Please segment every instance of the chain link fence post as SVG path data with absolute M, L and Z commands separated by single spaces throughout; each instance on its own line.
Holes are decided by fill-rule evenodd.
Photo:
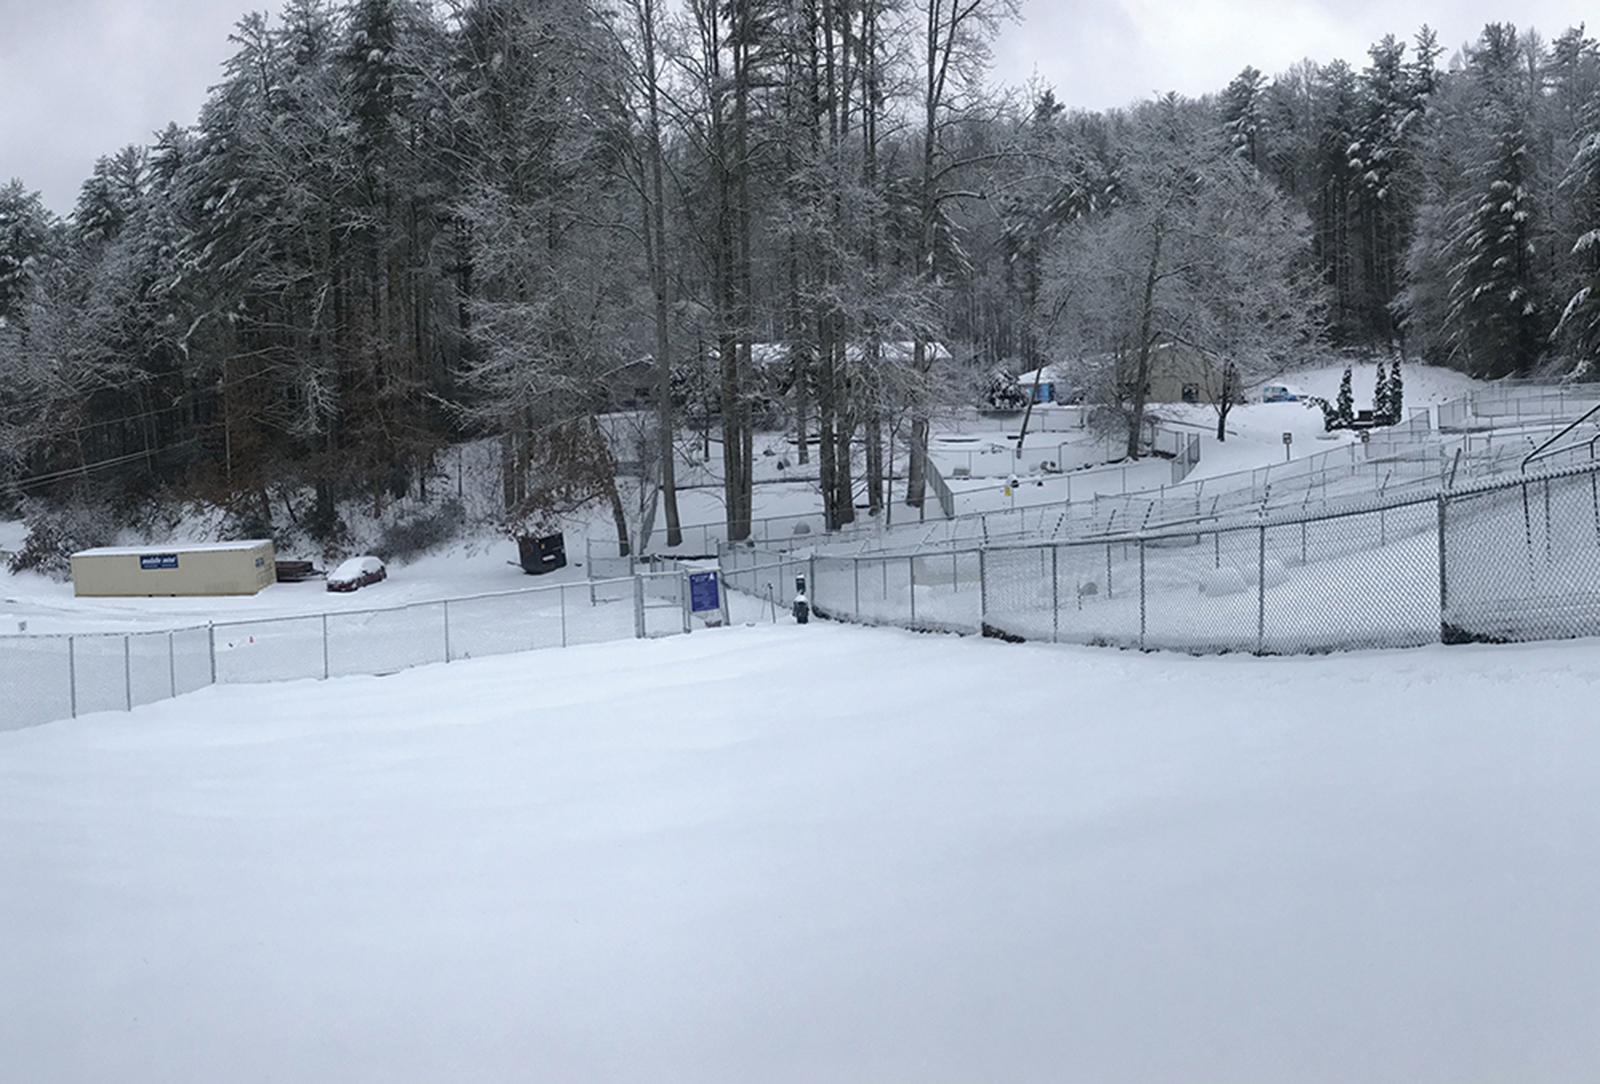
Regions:
M 979 625 L 981 633 L 986 624 L 989 611 L 986 548 L 979 548 L 978 553 L 980 592 Z
M 1139 637 L 1139 647 L 1141 651 L 1145 650 L 1146 644 L 1147 616 L 1146 591 L 1146 566 L 1145 539 L 1139 538 L 1139 612 L 1140 616 Z
M 210 684 L 214 686 L 217 682 L 216 648 L 215 639 L 215 628 L 214 623 L 208 621 L 207 627 L 208 635 L 208 652 Z
M 169 653 L 169 698 L 175 698 L 177 694 L 176 689 L 174 632 L 169 630 L 167 634 Z
M 1258 528 L 1258 590 L 1256 654 L 1261 655 L 1264 651 L 1264 625 L 1266 580 L 1265 573 L 1266 527 L 1263 523 Z
M 1440 639 L 1445 640 L 1444 627 L 1448 601 L 1446 539 L 1447 495 L 1441 491 L 1437 498 L 1438 564 L 1438 575 L 1440 622 Z
M 642 577 L 636 574 L 633 578 L 633 596 L 636 638 L 645 638 L 647 633 L 645 606 L 645 598 L 644 581 Z
M 1060 613 L 1059 598 L 1059 572 L 1058 568 L 1060 547 L 1052 545 L 1051 550 L 1052 618 L 1052 643 L 1059 643 L 1059 617 Z
M 131 712 L 132 708 L 131 671 L 131 638 L 126 633 L 123 637 L 124 645 L 125 709 Z
M 445 661 L 448 665 L 452 660 L 452 651 L 449 606 L 449 600 L 443 600 L 443 625 L 445 656 Z
M 330 658 L 328 628 L 328 613 L 322 613 L 321 618 L 322 656 L 323 664 L 323 679 L 327 680 L 330 676 Z
M 908 584 L 910 621 L 914 625 L 916 621 L 915 570 L 915 555 L 908 556 Z

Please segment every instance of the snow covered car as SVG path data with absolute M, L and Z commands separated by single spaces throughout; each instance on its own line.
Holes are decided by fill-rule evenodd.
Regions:
M 327 591 L 347 592 L 386 579 L 386 569 L 384 563 L 377 557 L 371 555 L 349 558 L 327 576 Z

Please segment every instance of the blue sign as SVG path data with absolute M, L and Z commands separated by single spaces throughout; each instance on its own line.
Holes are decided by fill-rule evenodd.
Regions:
M 718 572 L 712 571 L 690 573 L 689 579 L 691 612 L 698 613 L 710 611 L 720 611 Z
M 157 554 L 155 555 L 141 555 L 140 560 L 140 567 L 145 570 L 156 569 L 178 569 L 178 554 Z

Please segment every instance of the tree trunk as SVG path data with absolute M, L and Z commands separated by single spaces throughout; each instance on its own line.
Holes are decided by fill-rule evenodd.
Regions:
M 655 48 L 655 20 L 653 0 L 642 0 L 638 10 L 645 65 L 644 75 L 648 116 L 648 147 L 651 190 L 646 238 L 654 303 L 658 445 L 662 502 L 666 520 L 668 548 L 682 545 L 682 532 L 675 482 L 675 421 L 671 392 L 670 307 L 664 208 L 663 157 L 659 111 L 659 78 Z
M 875 413 L 867 419 L 865 431 L 866 447 L 865 451 L 869 514 L 875 517 L 882 513 L 884 505 L 884 463 L 883 430 L 881 418 Z
M 833 505 L 835 523 L 840 526 L 855 522 L 853 480 L 852 443 L 856 425 L 850 405 L 851 401 L 845 343 L 837 340 L 834 344 L 836 385 L 842 373 L 844 386 L 842 393 L 836 386 L 835 394 L 841 408 L 836 414 L 836 438 L 834 444 L 835 458 Z
M 1164 235 L 1164 222 L 1158 218 L 1155 224 L 1150 259 L 1143 293 L 1140 336 L 1131 405 L 1129 411 L 1129 429 L 1126 453 L 1128 458 L 1136 460 L 1140 457 L 1143 420 L 1147 399 L 1152 347 L 1155 291 L 1160 279 L 1160 258 Z
M 619 556 L 627 557 L 631 555 L 631 546 L 625 509 L 617 486 L 613 484 L 606 487 L 607 498 L 612 512 L 618 540 Z
M 835 497 L 837 482 L 837 396 L 835 356 L 829 323 L 825 316 L 818 316 L 818 372 L 819 486 L 823 502 L 826 530 L 833 531 L 840 527 Z

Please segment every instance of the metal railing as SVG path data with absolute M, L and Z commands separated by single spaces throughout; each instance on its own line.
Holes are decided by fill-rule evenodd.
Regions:
M 1440 431 L 1501 427 L 1523 421 L 1544 422 L 1568 420 L 1600 402 L 1600 384 L 1550 383 L 1535 381 L 1500 381 L 1488 387 L 1477 389 L 1434 408 Z
M 780 589 L 801 566 L 810 580 L 810 604 L 817 616 L 864 623 L 1020 639 L 1193 652 L 1297 653 L 1474 640 L 1512 640 L 1600 634 L 1600 463 L 1582 467 L 1303 516 L 1262 516 L 1252 523 L 1128 533 L 1119 537 L 951 547 L 938 552 L 788 555 L 732 546 L 722 555 L 726 581 L 735 590 L 770 582 Z
M 1446 474 L 1461 485 L 1515 473 L 1524 456 L 1565 423 L 1541 423 L 1441 437 L 1429 431 L 1420 412 L 1404 425 L 1372 431 L 1368 438 L 1298 459 L 1201 479 L 1146 487 L 1127 484 L 1131 471 L 1166 471 L 1165 460 L 1149 460 L 1096 472 L 1076 472 L 1053 478 L 1028 478 L 1013 497 L 1004 497 L 995 482 L 981 489 L 990 508 L 972 511 L 975 491 L 958 492 L 958 515 L 947 521 L 920 521 L 897 506 L 893 526 L 868 519 L 830 534 L 823 530 L 821 515 L 780 517 L 758 523 L 751 539 L 764 550 L 821 548 L 826 553 L 902 553 L 995 544 L 1005 540 L 1084 540 L 1168 527 L 1182 529 L 1249 522 L 1262 515 L 1313 517 L 1372 502 L 1433 498 Z M 720 525 L 699 541 L 706 548 L 722 544 Z
M 1201 443 L 1196 434 L 1156 426 L 1150 448 L 1159 453 L 1143 460 L 1030 477 L 1022 488 L 1007 496 L 1000 475 L 986 479 L 956 478 L 953 485 L 943 472 L 930 468 L 927 477 L 935 499 L 919 509 L 898 504 L 883 517 L 858 516 L 856 520 L 829 534 L 822 511 L 753 518 L 749 540 L 764 546 L 807 547 L 823 541 L 854 544 L 887 531 L 918 532 L 937 519 L 958 520 L 1025 508 L 1048 507 L 1052 519 L 1061 507 L 1110 495 L 1154 491 L 1152 484 L 1182 481 L 1201 460 Z M 728 541 L 725 522 L 682 526 L 683 544 L 673 554 L 711 555 Z M 622 560 L 610 543 L 591 543 L 589 561 L 599 558 L 604 562 Z M 664 546 L 665 529 L 658 521 L 639 549 L 643 552 Z M 927 458 L 931 468 L 935 457 L 949 459 L 937 451 Z M 1031 449 L 1028 459 L 1038 459 L 1040 451 Z M 1007 461 L 1014 468 L 1016 459 L 1007 451 Z

